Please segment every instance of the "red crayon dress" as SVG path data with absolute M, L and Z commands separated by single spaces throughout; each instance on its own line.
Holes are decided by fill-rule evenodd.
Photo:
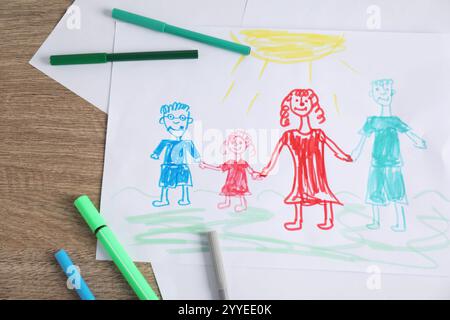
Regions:
M 241 196 L 250 195 L 251 193 L 249 192 L 247 178 L 247 173 L 246 171 L 249 165 L 246 161 L 242 160 L 238 161 L 234 160 L 229 160 L 220 166 L 222 171 L 228 171 L 226 180 L 224 185 L 221 190 L 221 195 L 228 196 Z
M 283 135 L 280 140 L 284 146 L 288 148 L 292 156 L 294 163 L 294 179 L 291 192 L 283 201 L 287 204 L 300 204 L 308 206 L 318 204 L 324 204 L 328 202 L 342 205 L 332 192 L 328 184 L 325 167 L 324 154 L 324 149 L 326 138 L 325 133 L 320 129 L 313 129 L 307 134 L 300 133 L 297 129 L 286 131 Z

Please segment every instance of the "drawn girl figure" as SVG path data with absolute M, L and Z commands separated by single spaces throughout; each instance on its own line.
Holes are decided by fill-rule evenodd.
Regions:
M 210 169 L 218 171 L 227 172 L 227 175 L 225 183 L 221 190 L 221 194 L 225 197 L 224 202 L 218 203 L 217 207 L 220 209 L 228 208 L 231 204 L 231 197 L 238 197 L 240 200 L 240 204 L 235 206 L 235 212 L 241 212 L 247 210 L 247 201 L 245 197 L 251 194 L 248 187 L 247 174 L 248 173 L 255 179 L 259 178 L 259 173 L 253 170 L 251 166 L 243 159 L 243 156 L 247 150 L 250 152 L 254 152 L 254 146 L 250 136 L 244 131 L 235 131 L 226 138 L 223 145 L 224 154 L 232 157 L 231 159 L 218 166 L 200 162 L 200 168 L 205 169 Z
M 319 123 L 323 123 L 325 119 L 324 110 L 320 107 L 318 95 L 311 89 L 294 89 L 282 101 L 280 113 L 280 124 L 284 127 L 290 125 L 290 116 L 295 115 L 301 120 L 298 129 L 287 130 L 279 140 L 268 164 L 261 172 L 261 177 L 266 177 L 274 167 L 279 157 L 281 151 L 285 146 L 291 154 L 294 166 L 294 179 L 291 191 L 284 201 L 287 204 L 294 205 L 295 211 L 294 220 L 284 224 L 285 230 L 301 230 L 303 221 L 303 206 L 322 205 L 324 210 L 324 222 L 317 225 L 321 230 L 330 230 L 334 225 L 333 204 L 342 205 L 330 189 L 327 179 L 324 157 L 325 145 L 329 148 L 337 158 L 349 162 L 353 161 L 349 155 L 345 153 L 320 129 L 311 127 L 310 116 L 315 115 Z

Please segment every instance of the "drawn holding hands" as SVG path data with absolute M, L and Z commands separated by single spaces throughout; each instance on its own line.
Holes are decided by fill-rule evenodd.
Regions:
M 204 169 L 208 168 L 207 167 L 207 165 L 202 159 L 199 163 L 199 168 Z
M 255 171 L 254 170 L 251 174 L 252 179 L 255 180 L 262 180 L 263 177 L 260 172 Z
M 222 171 L 222 166 L 218 166 L 209 164 L 205 162 L 203 160 L 199 162 L 199 168 L 204 169 L 210 169 L 218 171 Z M 261 178 L 266 176 L 262 176 L 261 172 L 258 172 L 250 168 L 248 170 L 252 179 L 255 180 L 261 180 L 263 179 Z
M 267 177 L 269 173 L 269 169 L 266 167 L 264 167 L 258 174 L 257 180 L 262 180 Z

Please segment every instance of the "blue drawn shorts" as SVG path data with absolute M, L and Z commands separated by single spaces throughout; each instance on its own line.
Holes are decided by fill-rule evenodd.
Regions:
M 370 170 L 367 191 L 367 202 L 376 205 L 386 205 L 392 202 L 407 204 L 406 196 L 405 187 L 403 176 L 401 171 L 401 167 L 378 167 L 372 166 Z
M 161 164 L 161 173 L 159 182 L 159 186 L 162 187 L 176 188 L 178 186 L 192 186 L 192 179 L 189 167 L 185 164 Z

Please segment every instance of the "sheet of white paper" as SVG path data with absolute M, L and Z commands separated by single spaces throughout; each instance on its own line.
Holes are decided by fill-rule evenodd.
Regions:
M 69 17 L 73 17 L 73 12 L 66 13 L 29 63 L 35 67 L 103 111 L 107 112 L 111 71 L 110 65 L 56 68 L 49 65 L 48 55 L 62 53 L 101 51 L 111 51 L 114 35 L 114 22 L 104 11 L 119 4 L 121 8 L 147 14 L 173 22 L 195 25 L 204 25 L 253 26 L 314 29 L 345 30 L 364 30 L 372 11 L 366 12 L 373 2 L 369 0 L 347 0 L 338 2 L 331 0 L 282 0 L 272 1 L 248 0 L 217 1 L 205 0 L 185 1 L 163 0 L 120 0 L 76 0 L 73 4 L 81 10 L 81 29 L 71 29 L 67 27 Z M 448 16 L 450 3 L 446 0 L 423 0 L 377 1 L 381 16 L 381 31 L 450 32 L 450 20 Z
M 65 54 L 91 52 L 112 52 L 115 26 L 115 20 L 111 18 L 110 11 L 115 7 L 175 23 L 180 23 L 198 25 L 239 25 L 242 19 L 242 13 L 244 5 L 244 0 L 232 0 L 224 2 L 217 0 L 151 0 L 76 0 L 73 5 L 72 9 L 66 12 L 53 31 L 32 58 L 30 64 L 77 94 L 106 113 L 108 104 L 111 72 L 111 64 L 64 66 L 50 66 L 49 61 L 49 56 L 55 54 Z M 151 43 L 146 43 L 140 50 L 153 51 L 156 47 Z M 73 28 L 76 15 L 80 20 L 80 28 Z M 126 47 L 123 51 L 129 51 Z
M 407 1 L 399 0 L 380 0 L 376 1 L 368 0 L 342 0 L 338 1 L 330 0 L 311 1 L 307 0 L 248 0 L 243 26 L 284 28 L 364 31 L 379 25 L 379 31 L 396 32 L 450 32 L 450 21 L 449 17 L 450 7 L 450 2 L 446 0 L 411 0 Z
M 103 111 L 106 111 L 109 97 L 109 90 L 111 71 L 111 64 L 104 64 L 80 66 L 70 66 L 56 67 L 49 64 L 49 55 L 58 54 L 100 52 L 111 52 L 113 48 L 114 29 L 115 25 L 113 19 L 104 19 L 105 2 L 86 0 L 78 0 L 73 3 L 74 10 L 68 10 L 58 23 L 55 28 L 30 61 L 30 64 L 86 100 Z M 80 20 L 79 30 L 72 22 L 77 16 Z M 117 1 L 113 0 L 108 2 L 112 7 Z
M 367 268 L 369 272 L 362 273 L 302 270 L 226 267 L 228 290 L 230 299 L 254 299 L 258 300 L 297 299 L 450 299 L 450 279 L 446 277 L 422 277 L 407 275 L 384 274 L 382 269 Z M 167 265 L 153 264 L 159 287 L 162 291 L 163 299 L 170 300 L 190 299 L 207 300 L 218 298 L 213 271 L 210 266 L 204 267 L 181 265 Z
M 370 264 L 380 264 L 386 272 L 421 274 L 448 274 L 448 249 L 446 223 L 446 209 L 448 202 L 443 194 L 448 183 L 448 137 L 444 135 L 448 112 L 445 107 L 450 99 L 445 89 L 448 85 L 448 37 L 441 35 L 345 32 L 337 35 L 337 39 L 345 39 L 345 49 L 313 62 L 311 67 L 306 63 L 285 64 L 264 62 L 252 56 L 240 61 L 238 56 L 209 47 L 201 47 L 202 59 L 197 61 L 157 62 L 151 64 L 125 63 L 114 66 L 102 199 L 102 211 L 135 260 L 171 263 L 204 263 L 205 242 L 195 233 L 216 227 L 223 233 L 225 261 L 230 265 L 363 271 Z M 159 120 L 159 109 L 162 104 L 178 101 L 189 103 L 194 120 L 189 133 L 205 161 L 219 165 L 223 160 L 219 150 L 228 129 L 245 128 L 251 133 L 256 129 L 258 140 L 253 137 L 259 157 L 249 162 L 258 170 L 266 163 L 274 144 L 282 132 L 278 123 L 279 106 L 283 98 L 293 87 L 313 87 L 319 94 L 327 119 L 321 128 L 349 153 L 359 138 L 358 132 L 368 116 L 377 114 L 377 108 L 368 95 L 371 80 L 387 76 L 395 79 L 394 111 L 428 142 L 428 150 L 415 149 L 406 137 L 402 139 L 402 150 L 405 161 L 404 171 L 410 203 L 407 209 L 407 232 L 397 233 L 388 228 L 395 222 L 393 206 L 382 208 L 382 229 L 374 232 L 364 226 L 370 222 L 371 208 L 364 200 L 370 161 L 370 145 L 356 164 L 341 163 L 329 154 L 325 157 L 329 180 L 344 206 L 336 210 L 336 226 L 330 231 L 319 230 L 314 224 L 321 222 L 323 209 L 318 205 L 305 208 L 304 230 L 298 231 L 285 231 L 282 224 L 293 217 L 293 206 L 283 204 L 283 197 L 291 190 L 292 166 L 289 154 L 282 154 L 278 172 L 264 181 L 250 182 L 249 209 L 243 213 L 217 209 L 218 194 L 225 178 L 219 173 L 201 170 L 192 163 L 191 168 L 195 183 L 191 193 L 191 206 L 181 207 L 176 204 L 180 193 L 170 191 L 171 206 L 154 208 L 151 203 L 158 198 L 160 162 L 148 157 L 161 139 L 169 138 Z M 117 24 L 116 48 L 124 47 L 138 49 L 143 38 L 159 43 L 160 34 L 141 33 L 139 27 Z M 200 31 L 224 37 L 234 34 L 241 42 L 246 40 L 241 30 L 207 28 Z M 179 41 L 167 42 L 165 44 L 179 50 L 184 44 Z M 274 140 L 264 141 L 266 133 L 272 133 Z M 418 106 L 432 106 L 433 112 Z M 428 92 L 433 94 L 421 95 L 416 92 Z

